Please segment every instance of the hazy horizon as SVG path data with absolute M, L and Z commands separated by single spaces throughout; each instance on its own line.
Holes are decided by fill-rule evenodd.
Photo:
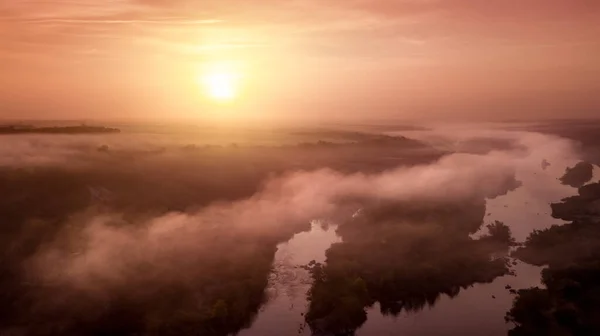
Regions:
M 596 62 L 600 54 L 600 3 L 592 0 L 519 0 L 497 1 L 465 0 L 443 1 L 435 0 L 323 1 L 309 0 L 283 1 L 261 0 L 193 1 L 119 0 L 98 2 L 93 0 L 58 1 L 13 0 L 0 2 L 0 40 L 3 46 L 0 56 L 0 118 L 66 119 L 126 118 L 148 119 L 307 120 L 325 121 L 345 119 L 390 118 L 459 120 L 514 119 L 550 119 L 568 115 L 575 118 L 596 117 L 600 108 L 600 63 Z
M 462 336 L 600 335 L 600 0 L 0 0 L 0 335 L 21 336 L 383 336 Z

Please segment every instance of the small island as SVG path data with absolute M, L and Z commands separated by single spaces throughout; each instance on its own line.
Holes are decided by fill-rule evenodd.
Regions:
M 0 126 L 0 135 L 27 134 L 95 134 L 116 133 L 120 133 L 119 129 L 100 126 L 94 126 L 80 125 L 78 126 L 69 126 L 47 127 L 19 126 Z
M 579 188 L 583 186 L 593 178 L 593 165 L 588 162 L 579 162 L 573 167 L 567 168 L 565 173 L 560 179 L 563 185 L 568 185 L 575 188 Z

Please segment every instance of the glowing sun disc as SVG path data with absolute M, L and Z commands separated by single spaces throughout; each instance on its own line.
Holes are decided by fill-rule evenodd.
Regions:
M 238 95 L 239 76 L 231 72 L 218 69 L 213 69 L 207 72 L 202 75 L 202 83 L 206 94 L 212 99 L 220 101 L 226 101 L 234 99 Z

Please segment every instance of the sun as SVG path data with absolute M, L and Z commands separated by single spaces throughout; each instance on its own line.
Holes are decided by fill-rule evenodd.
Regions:
M 227 69 L 226 67 L 214 65 L 202 73 L 201 78 L 202 85 L 206 95 L 214 100 L 223 102 L 232 100 L 237 97 L 239 89 L 239 80 L 240 76 L 231 69 Z
M 203 80 L 205 87 L 206 93 L 212 98 L 218 100 L 230 100 L 236 97 L 236 87 L 234 75 L 227 73 L 214 73 L 205 75 Z

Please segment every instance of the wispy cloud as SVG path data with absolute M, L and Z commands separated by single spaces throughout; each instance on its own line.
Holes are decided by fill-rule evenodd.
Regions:
M 196 25 L 213 24 L 223 22 L 220 20 L 213 19 L 201 20 L 190 20 L 173 18 L 161 19 L 150 19 L 146 20 L 138 19 L 121 20 L 99 19 L 62 19 L 55 18 L 51 19 L 21 19 L 16 21 L 23 23 L 39 24 L 50 23 L 82 24 L 139 24 L 184 25 Z
M 4 69 L 28 71 L 35 60 L 53 61 L 65 68 L 82 59 L 114 59 L 124 64 L 139 63 L 163 56 L 168 67 L 193 68 L 206 59 L 245 57 L 258 59 L 257 63 L 268 65 L 267 73 L 276 61 L 291 69 L 289 75 L 297 72 L 299 82 L 307 76 L 300 68 L 339 71 L 329 77 L 339 77 L 347 69 L 357 69 L 358 73 L 374 65 L 381 69 L 378 79 L 383 89 L 395 90 L 402 85 L 383 79 L 390 69 L 412 67 L 419 68 L 411 76 L 427 79 L 417 80 L 421 92 L 430 91 L 431 83 L 451 78 L 471 75 L 477 83 L 488 83 L 477 75 L 494 64 L 494 70 L 569 67 L 583 73 L 599 69 L 598 62 L 592 58 L 600 51 L 597 40 L 600 35 L 600 0 L 336 0 L 43 0 L 0 0 L 0 57 L 11 62 L 0 62 L 0 72 Z M 391 93 L 377 100 L 392 106 L 399 94 Z M 445 89 L 437 89 L 450 99 L 455 100 L 455 84 Z M 553 72 L 551 78 L 565 86 L 564 78 L 574 76 Z M 114 77 L 121 76 L 110 64 L 105 71 L 115 71 Z M 421 71 L 423 66 L 441 67 Z M 14 66 L 16 60 L 21 60 L 20 69 Z M 149 69 L 163 68 L 153 64 Z
M 59 33 L 73 25 L 83 26 L 87 25 L 124 26 L 122 30 L 115 32 L 128 36 L 128 26 L 136 26 L 136 34 L 141 30 L 150 31 L 159 27 L 187 27 L 197 35 L 202 26 L 219 24 L 262 30 L 266 27 L 269 34 L 280 35 L 287 34 L 289 40 L 301 35 L 303 43 L 321 33 L 315 38 L 316 46 L 324 44 L 324 36 L 330 35 L 329 43 L 357 46 L 375 40 L 387 40 L 391 43 L 422 45 L 429 39 L 455 38 L 465 42 L 474 39 L 489 38 L 494 42 L 500 38 L 507 38 L 527 44 L 534 39 L 547 38 L 547 44 L 573 40 L 573 34 L 580 41 L 590 40 L 598 30 L 594 28 L 594 19 L 600 19 L 600 2 L 593 0 L 510 0 L 503 1 L 461 0 L 446 1 L 434 0 L 334 0 L 325 2 L 314 0 L 289 0 L 285 1 L 265 0 L 250 1 L 242 0 L 212 0 L 202 1 L 180 0 L 66 0 L 60 1 L 38 0 L 13 0 L 0 3 L 0 16 L 5 26 L 15 26 L 12 31 L 21 30 L 17 33 L 5 32 L 0 35 L 5 40 L 13 39 L 28 33 L 35 35 L 41 30 L 51 30 Z M 93 31 L 86 31 L 90 38 L 97 37 Z M 189 47 L 198 48 L 195 40 Z M 243 41 L 250 45 L 257 41 Z

